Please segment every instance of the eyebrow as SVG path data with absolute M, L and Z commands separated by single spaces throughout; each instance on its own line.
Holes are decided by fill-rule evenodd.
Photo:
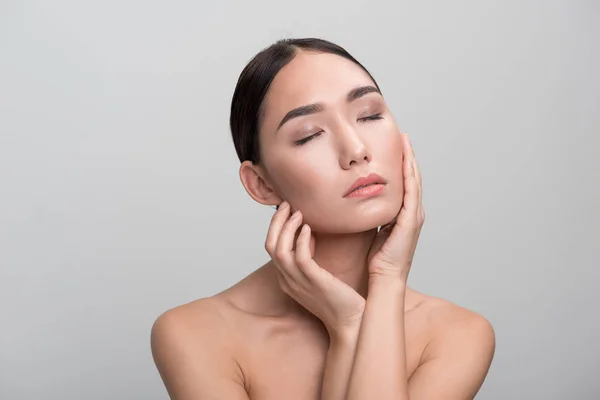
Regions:
M 313 114 L 324 111 L 325 107 L 322 103 L 314 103 L 293 109 L 286 114 L 281 121 L 277 127 L 276 131 L 280 129 L 285 123 L 294 118 Z M 363 86 L 353 89 L 347 94 L 346 99 L 347 103 L 350 103 L 370 93 L 377 93 L 381 94 L 380 90 L 374 86 L 367 85 L 369 86 Z

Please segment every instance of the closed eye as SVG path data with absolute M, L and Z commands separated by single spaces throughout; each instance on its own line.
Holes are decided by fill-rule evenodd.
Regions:
M 362 122 L 366 122 L 370 121 L 379 120 L 383 119 L 382 113 L 377 113 L 375 114 L 363 117 L 358 119 L 358 121 Z M 295 145 L 302 145 L 311 140 L 321 135 L 324 131 L 320 131 L 309 136 L 296 141 L 295 140 Z
M 295 145 L 301 145 L 307 142 L 312 139 L 317 137 L 323 133 L 325 131 L 318 131 L 320 132 L 316 132 L 316 133 L 302 139 L 295 141 Z
M 377 113 L 369 116 L 363 117 L 358 119 L 358 121 L 364 122 L 383 119 L 382 115 L 381 113 Z

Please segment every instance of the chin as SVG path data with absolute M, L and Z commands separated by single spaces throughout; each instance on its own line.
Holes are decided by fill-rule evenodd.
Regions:
M 348 227 L 355 232 L 361 232 L 377 228 L 390 222 L 395 218 L 396 218 L 400 210 L 401 204 L 396 205 L 394 204 L 387 204 L 380 206 L 373 205 L 370 210 L 367 206 L 359 212 L 355 213 L 355 217 L 347 222 L 352 226 Z
M 379 199 L 374 199 L 355 205 L 350 208 L 340 209 L 316 219 L 320 222 L 315 224 L 313 228 L 317 231 L 338 234 L 346 234 L 363 232 L 375 229 L 392 221 L 398 214 L 402 205 L 402 201 L 391 201 L 384 198 Z

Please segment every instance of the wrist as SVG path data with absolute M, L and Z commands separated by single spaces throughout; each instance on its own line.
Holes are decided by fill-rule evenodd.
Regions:
M 407 277 L 402 274 L 398 273 L 375 273 L 369 275 L 369 289 L 376 287 L 391 287 L 403 290 L 405 290 L 407 286 Z
M 333 327 L 327 328 L 328 333 L 332 344 L 350 344 L 354 342 L 358 336 L 360 328 L 362 321 L 362 316 L 359 318 L 357 318 L 342 325 L 338 325 Z

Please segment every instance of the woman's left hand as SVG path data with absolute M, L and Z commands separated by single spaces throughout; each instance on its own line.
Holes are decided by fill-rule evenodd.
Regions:
M 393 221 L 382 227 L 375 237 L 368 255 L 369 265 L 369 277 L 387 276 L 401 279 L 406 282 L 412 263 L 420 232 L 424 222 L 425 216 L 422 203 L 422 179 L 415 158 L 414 153 L 407 134 L 402 134 L 404 142 L 403 153 L 404 199 L 399 213 Z

